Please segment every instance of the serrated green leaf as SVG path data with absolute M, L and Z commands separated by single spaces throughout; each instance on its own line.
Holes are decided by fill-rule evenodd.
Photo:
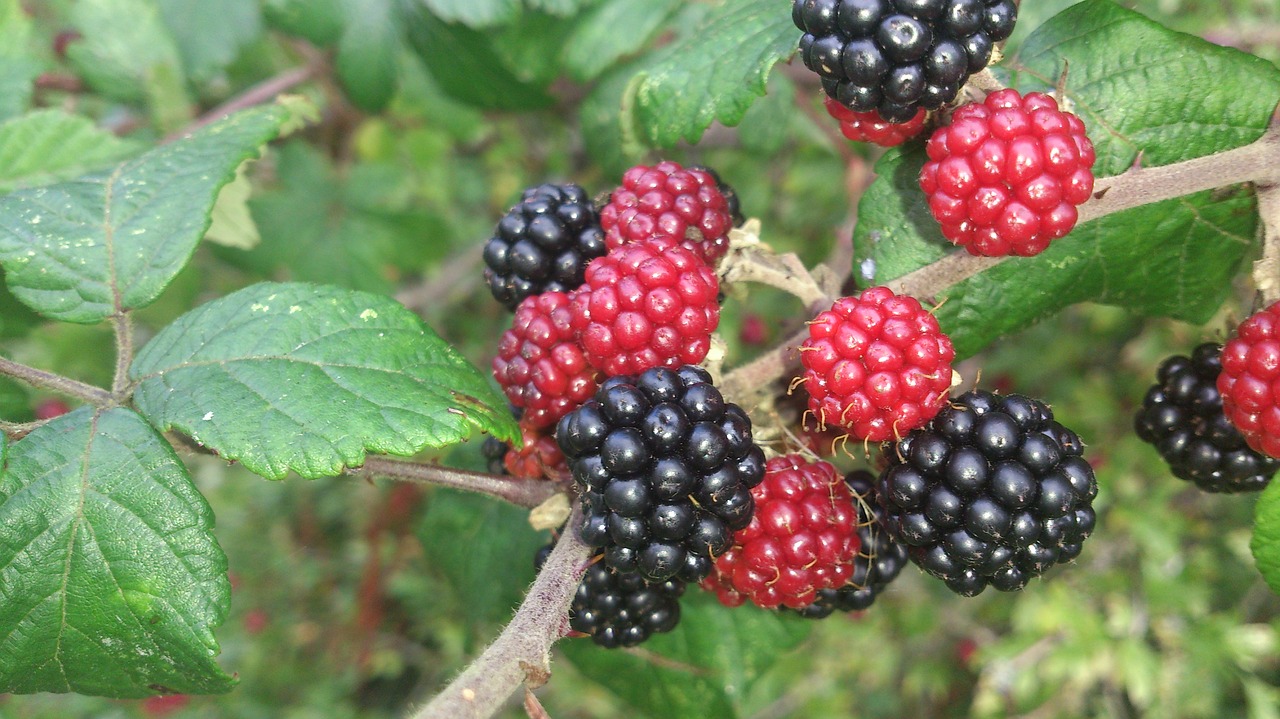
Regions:
M 186 263 L 208 226 L 218 190 L 233 179 L 237 167 L 277 134 L 290 113 L 278 105 L 241 112 L 112 169 L 55 185 L 17 191 L 0 199 L 0 262 L 5 268 L 10 289 L 20 300 L 44 316 L 69 322 L 96 323 L 116 313 L 150 304 Z
M 585 82 L 596 78 L 620 59 L 639 50 L 647 44 L 653 35 L 676 10 L 685 4 L 683 0 L 652 0 L 648 2 L 636 2 L 632 0 L 607 0 L 586 14 L 577 25 L 564 47 L 564 67 L 574 79 Z
M 1262 493 L 1255 506 L 1255 518 L 1251 549 L 1259 571 L 1273 592 L 1280 594 L 1280 483 L 1272 482 Z
M 336 69 L 347 95 L 355 105 L 367 111 L 375 112 L 383 109 L 393 96 L 397 88 L 397 57 L 400 50 L 400 33 L 396 23 L 391 0 L 344 0 L 346 27 L 338 46 Z
M 96 90 L 114 99 L 125 101 L 140 101 L 146 98 L 146 85 L 158 66 L 165 66 L 182 78 L 180 55 L 172 37 L 162 22 L 156 5 L 146 0 L 80 0 L 71 6 L 71 22 L 82 37 L 68 47 L 67 55 L 81 77 Z
M 0 193 L 78 176 L 110 165 L 136 151 L 136 145 L 121 140 L 111 133 L 98 128 L 89 119 L 51 109 L 35 111 L 9 120 L 0 125 Z
M 211 631 L 225 620 L 229 604 L 227 561 L 212 532 L 214 516 L 170 446 L 133 411 L 120 408 L 96 411 L 86 406 L 42 426 L 9 448 L 4 474 L 0 478 L 0 642 L 0 692 L 71 692 L 117 697 L 140 697 L 160 693 L 224 693 L 235 683 L 217 665 L 218 644 Z
M 519 12 L 521 5 L 520 0 L 418 0 L 422 5 L 442 21 L 450 23 L 460 23 L 476 29 L 508 22 Z
M 793 53 L 800 37 L 787 12 L 776 0 L 736 0 L 723 3 L 708 14 L 702 27 L 656 56 L 657 60 L 641 69 L 642 78 L 636 90 L 635 116 L 645 138 L 658 147 L 671 147 L 682 140 L 695 143 L 714 120 L 730 126 L 738 124 L 749 107 L 765 93 L 767 77 L 773 66 Z
M 187 75 L 201 83 L 222 71 L 236 59 L 242 48 L 256 40 L 262 33 L 262 15 L 256 0 L 220 0 L 216 3 L 205 0 L 157 0 L 163 22 L 176 42 Z
M 138 383 L 135 405 L 155 426 L 181 431 L 203 445 L 265 477 L 279 480 L 292 470 L 307 478 L 337 475 L 347 468 L 361 466 L 367 452 L 409 456 L 429 447 L 441 447 L 467 439 L 473 430 L 491 432 L 508 442 L 519 437 L 518 429 L 505 404 L 483 375 L 409 311 L 388 297 L 331 287 L 302 284 L 260 283 L 192 310 L 159 333 L 137 356 L 129 376 Z
M 1011 64 L 1015 86 L 1024 91 L 1049 89 L 1069 63 L 1068 99 L 1085 122 L 1098 153 L 1096 176 L 1122 173 L 1142 150 L 1144 166 L 1163 165 L 1247 144 L 1261 135 L 1280 96 L 1280 71 L 1257 58 L 1172 31 L 1106 0 L 1091 0 L 1069 8 L 1032 34 Z M 1141 313 L 1205 322 L 1228 294 L 1231 280 L 1254 242 L 1257 219 L 1253 194 L 1238 188 L 1224 188 L 1117 213 L 1080 226 L 1036 258 L 1014 258 L 936 295 L 947 301 L 935 312 L 963 357 L 974 353 L 997 339 L 1076 302 L 1095 301 L 1126 307 Z M 860 201 L 855 243 L 860 285 L 884 283 L 938 259 L 951 250 L 928 211 L 917 180 L 925 155 L 919 148 L 890 151 L 877 165 L 878 179 Z M 1187 87 L 1200 86 L 1203 77 L 1214 77 L 1214 84 L 1197 92 L 1195 103 L 1186 103 Z
M 522 80 L 516 70 L 494 59 L 504 56 L 496 46 L 499 41 L 494 33 L 477 32 L 463 24 L 448 24 L 426 12 L 422 7 L 413 7 L 405 11 L 407 36 L 414 51 L 446 94 L 478 108 L 500 110 L 529 110 L 550 106 L 554 100 L 546 93 L 546 82 L 529 83 Z M 466 3 L 478 7 L 484 3 Z
M 728 609 L 703 592 L 687 594 L 682 600 L 682 620 L 672 632 L 651 637 L 636 654 L 604 649 L 584 640 L 562 642 L 558 647 L 580 672 L 611 690 L 627 704 L 650 717 L 704 717 L 708 719 L 737 719 L 745 715 L 744 698 L 749 695 L 751 686 L 772 666 L 779 655 L 799 644 L 812 628 L 812 620 L 747 607 Z

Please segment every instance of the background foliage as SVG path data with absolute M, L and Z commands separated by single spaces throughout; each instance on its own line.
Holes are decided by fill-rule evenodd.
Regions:
M 319 109 L 316 123 L 235 170 L 257 143 L 252 127 L 236 160 L 208 170 L 232 184 L 217 194 L 192 177 L 174 197 L 194 205 L 179 234 L 195 257 L 135 320 L 145 341 L 195 306 L 257 282 L 317 282 L 397 297 L 474 363 L 485 368 L 507 317 L 479 283 L 479 245 L 523 187 L 561 178 L 604 192 L 632 162 L 660 157 L 711 164 L 734 186 L 771 245 L 817 263 L 857 211 L 859 259 L 875 259 L 874 277 L 893 277 L 937 257 L 936 232 L 893 193 L 921 157 L 894 153 L 878 167 L 884 179 L 863 195 L 874 157 L 832 135 L 810 76 L 788 57 L 796 38 L 783 0 L 681 3 L 625 0 L 0 0 L 0 189 L 6 217 L 23 212 L 24 188 L 63 183 L 127 160 L 145 164 L 159 141 L 192 125 L 206 109 L 281 77 Z M 606 653 L 587 643 L 564 641 L 543 700 L 553 717 L 660 716 L 756 717 L 811 716 L 1278 716 L 1280 601 L 1259 578 L 1248 549 L 1253 498 L 1205 496 L 1171 478 L 1153 450 L 1132 437 L 1130 418 L 1161 358 L 1217 336 L 1250 307 L 1248 293 L 1229 284 L 1253 241 L 1252 197 L 1242 192 L 1206 195 L 1103 219 L 1066 242 L 1117 244 L 1105 253 L 1127 268 L 1153 257 L 1183 278 L 1176 296 L 1144 294 L 1149 278 L 1104 288 L 1111 304 L 1204 323 L 1194 326 L 1096 304 L 1057 309 L 1079 298 L 1047 285 L 1054 249 L 1005 294 L 981 276 L 942 309 L 944 327 L 960 326 L 966 377 L 1045 398 L 1086 439 L 1099 474 L 1099 528 L 1078 563 L 1014 596 L 993 593 L 962 601 L 911 568 L 866 615 L 814 623 L 690 596 L 681 628 L 630 653 Z M 111 700 L 64 695 L 0 696 L 1 717 L 257 717 L 398 716 L 409 701 L 432 694 L 493 636 L 533 577 L 532 554 L 547 539 L 529 529 L 523 512 L 482 497 L 341 479 L 271 483 L 213 458 L 188 459 L 194 484 L 210 499 L 233 590 L 218 663 L 240 683 L 225 696 L 179 700 Z M 1155 165 L 1242 144 L 1261 132 L 1279 89 L 1280 10 L 1263 1 L 1047 1 L 1027 3 L 1008 53 L 1019 60 L 1009 79 L 1021 85 L 1051 86 L 1064 59 L 1084 117 L 1113 117 L 1119 98 L 1132 103 L 1127 123 L 1096 139 L 1104 175 L 1124 169 L 1140 144 Z M 0 336 L 9 357 L 107 387 L 112 380 L 110 327 L 43 322 L 6 293 L 0 297 Z M 755 286 L 730 298 L 722 326 L 734 364 L 762 349 L 746 328 L 761 319 L 769 341 L 779 340 L 802 322 L 798 301 Z M 1113 33 L 1110 42 L 1073 44 L 1042 25 L 1064 9 Z M 46 395 L 0 381 L 0 416 L 22 422 Z M 1189 239 L 1179 247 L 1125 246 L 1154 216 Z M 435 454 L 454 466 L 482 468 L 477 441 Z M 1168 34 L 1160 25 L 1254 52 L 1257 60 Z M 1150 68 L 1135 87 L 1101 82 L 1133 62 Z M 64 310 L 73 322 L 100 318 L 103 297 Z M 1218 84 L 1194 103 L 1173 101 L 1208 75 Z M 326 463 L 309 455 L 291 463 L 259 460 L 274 473 Z M 163 424 L 181 414 L 140 399 L 139 410 Z M 1017 311 L 976 316 L 972 307 L 999 297 Z M 900 227 L 893 243 L 877 243 L 865 229 Z M 1172 61 L 1188 52 L 1204 58 L 1197 69 Z M 157 344 L 153 370 L 176 359 Z M 10 287 L 51 290 L 14 275 Z M 198 242 L 209 205 L 214 218 L 205 242 Z M 248 117 L 283 123 L 271 108 Z

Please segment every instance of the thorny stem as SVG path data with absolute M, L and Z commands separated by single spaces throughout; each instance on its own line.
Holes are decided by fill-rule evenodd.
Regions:
M 488 495 L 525 508 L 535 508 L 557 493 L 563 491 L 563 487 L 553 482 L 501 477 L 493 475 L 435 465 L 403 461 L 377 456 L 368 456 L 362 468 L 350 470 L 352 474 L 384 477 L 417 483 L 440 485 Z
M 35 368 L 0 357 L 0 374 L 9 376 L 39 388 L 45 389 L 101 407 L 115 405 L 115 398 L 106 390 L 66 377 Z
M 127 400 L 131 391 L 128 375 L 128 371 L 133 360 L 134 348 L 133 343 L 134 339 L 131 315 L 128 311 L 120 311 L 111 317 L 116 343 L 116 366 L 112 386 L 112 394 L 119 403 Z
M 494 715 L 523 684 L 533 689 L 545 683 L 550 675 L 550 647 L 567 632 L 568 608 L 587 565 L 590 549 L 580 541 L 575 531 L 566 531 L 562 535 L 511 621 L 494 642 L 460 675 L 426 705 L 411 715 L 412 719 L 477 719 Z M 568 527 L 576 527 L 580 520 L 580 511 L 576 509 L 569 519 Z

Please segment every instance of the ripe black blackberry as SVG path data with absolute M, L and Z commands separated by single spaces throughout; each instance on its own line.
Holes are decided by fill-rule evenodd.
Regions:
M 492 437 L 486 437 L 481 446 L 481 452 L 486 461 L 486 469 L 490 474 L 499 475 L 509 474 L 506 469 L 504 461 L 507 453 L 511 448 L 509 444 Z
M 1000 396 L 984 391 L 972 391 L 955 398 L 928 425 L 885 449 L 889 465 L 880 478 L 876 489 L 885 511 L 885 527 L 907 546 L 910 559 L 927 572 L 943 579 L 952 590 L 967 597 L 979 594 L 989 584 L 1002 591 L 1017 591 L 1054 564 L 1074 559 L 1096 524 L 1092 501 L 1098 491 L 1093 470 L 1083 458 L 1080 437 L 1053 420 L 1052 411 L 1041 402 L 1019 395 Z
M 885 531 L 883 524 L 884 511 L 875 493 L 875 476 L 865 470 L 855 470 L 844 478 L 857 500 L 859 536 L 862 547 L 855 562 L 853 575 L 845 586 L 835 589 L 819 590 L 817 599 L 810 606 L 798 611 L 803 616 L 816 619 L 824 618 L 836 611 L 857 611 L 867 609 L 887 584 L 896 578 L 908 561 L 907 546 L 896 541 Z
M 620 375 L 605 381 L 595 396 L 560 420 L 555 434 L 579 489 L 585 513 L 579 536 L 590 546 L 603 549 L 606 564 L 619 573 L 639 574 L 650 582 L 660 582 L 676 577 L 687 582 L 699 582 L 711 571 L 714 558 L 731 546 L 732 532 L 749 524 L 754 506 L 749 490 L 763 479 L 764 455 L 753 441 L 750 420 L 739 406 L 725 401 L 704 370 L 687 365 L 677 370 L 654 368 L 637 375 Z
M 1135 418 L 1135 430 L 1140 439 L 1155 446 L 1176 477 L 1192 482 L 1205 491 L 1231 493 L 1262 490 L 1280 467 L 1280 461 L 1257 452 L 1247 445 L 1244 438 L 1225 416 L 1217 381 L 1222 370 L 1221 357 L 1222 345 L 1210 342 L 1197 346 L 1189 357 L 1178 355 L 1167 358 L 1157 370 L 1157 383 L 1149 389 Z
M 571 629 L 589 635 L 595 643 L 607 648 L 633 647 L 647 640 L 652 634 L 669 632 L 678 624 L 680 617 L 679 599 L 685 591 L 686 583 L 675 578 L 652 584 L 635 574 L 625 575 L 612 572 L 599 560 L 588 567 L 574 595 L 569 614 Z M 550 544 L 538 550 L 534 565 L 540 570 L 554 545 Z
M 933 110 L 953 100 L 968 78 L 988 65 L 995 44 L 1008 38 L 1014 27 L 1018 8 L 1012 0 L 794 0 L 791 19 L 804 32 L 799 45 L 803 64 L 821 76 L 823 88 L 829 96 L 854 112 L 877 111 L 884 120 L 894 123 L 911 121 L 920 107 Z
M 493 235 L 485 244 L 483 257 L 487 266 L 484 276 L 495 299 L 512 311 L 526 297 L 548 291 L 570 292 L 583 284 L 586 265 L 593 259 L 606 253 L 606 245 L 597 210 L 584 189 L 575 184 L 544 184 L 524 191 L 521 201 L 500 220 Z

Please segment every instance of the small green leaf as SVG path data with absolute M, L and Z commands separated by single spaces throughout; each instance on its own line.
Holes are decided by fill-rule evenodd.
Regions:
M 81 76 L 98 91 L 114 99 L 125 101 L 140 101 L 146 99 L 146 85 L 158 66 L 167 66 L 177 77 L 182 77 L 182 63 L 175 42 L 162 21 L 156 4 L 144 0 L 80 0 L 71 6 L 72 24 L 83 37 L 68 46 L 67 55 Z
M 271 106 L 238 113 L 173 143 L 161 146 L 112 170 L 54 185 L 18 191 L 0 199 L 0 262 L 5 268 L 10 289 L 21 301 L 47 317 L 71 322 L 95 323 L 119 312 L 151 304 L 187 262 L 207 228 L 219 190 L 233 179 L 237 167 L 277 134 L 290 113 L 280 106 Z
M 458 23 L 476 28 L 492 26 L 510 21 L 520 10 L 521 5 L 520 0 L 416 0 L 443 22 Z
M 242 49 L 257 39 L 263 32 L 262 16 L 256 0 L 220 0 L 216 3 L 205 0 L 157 0 L 163 22 L 176 42 L 187 74 L 198 82 L 206 81 L 221 72 L 236 59 Z
M 211 631 L 225 620 L 229 604 L 227 561 L 212 532 L 214 515 L 167 442 L 130 409 L 94 410 L 84 407 L 44 425 L 10 447 L 0 483 L 0 588 L 0 692 L 71 692 L 117 697 L 140 697 L 161 693 L 225 693 L 235 682 L 217 666 L 218 644 Z
M 367 452 L 409 456 L 429 447 L 441 447 L 467 439 L 473 430 L 488 431 L 505 440 L 518 440 L 519 430 L 501 398 L 482 375 L 414 315 L 388 297 L 330 287 L 301 284 L 262 283 L 216 300 L 191 311 L 160 332 L 138 355 L 129 374 L 139 384 L 134 401 L 145 417 L 161 428 L 175 428 L 229 460 L 238 460 L 252 472 L 276 480 L 292 470 L 307 478 L 332 476 L 361 465 Z
M 1067 94 L 1097 150 L 1096 176 L 1116 175 L 1127 169 L 1141 150 L 1144 166 L 1158 166 L 1234 148 L 1260 137 L 1280 97 L 1280 71 L 1260 59 L 1175 32 L 1106 0 L 1088 0 L 1067 10 L 1036 30 L 1010 62 L 1016 87 L 1023 91 L 1050 89 L 1068 65 Z M 1035 258 L 1014 258 L 938 294 L 935 300 L 947 299 L 935 312 L 962 356 L 971 355 L 997 339 L 1077 302 L 1096 301 L 1125 307 L 1146 314 L 1202 322 L 1208 319 L 1230 291 L 1231 280 L 1254 242 L 1257 220 L 1254 196 L 1241 188 L 1224 188 L 1116 213 L 1082 225 Z M 891 151 L 876 165 L 878 178 L 861 200 L 854 240 L 861 285 L 886 283 L 953 251 L 930 214 L 917 180 L 925 155 L 917 148 Z M 1199 86 L 1206 76 L 1215 80 L 1187 104 L 1187 87 Z
M 691 592 L 682 599 L 682 619 L 673 632 L 652 636 L 637 653 L 605 650 L 584 639 L 563 642 L 558 646 L 580 672 L 611 690 L 617 697 L 648 717 L 703 717 L 707 719 L 735 719 L 746 715 L 745 699 L 754 683 L 773 665 L 779 655 L 798 645 L 810 632 L 813 620 L 747 607 L 728 609 L 702 592 Z
M 336 69 L 347 95 L 355 105 L 367 111 L 375 112 L 384 108 L 394 95 L 397 88 L 397 57 L 400 50 L 400 34 L 393 11 L 391 0 L 344 0 L 346 27 L 338 46 Z
M 0 193 L 23 187 L 45 184 L 73 177 L 108 166 L 133 153 L 136 147 L 97 127 L 89 119 L 51 109 L 35 111 L 9 120 L 0 125 Z
M 785 7 L 781 8 L 776 0 L 736 0 L 721 4 L 708 14 L 702 27 L 656 56 L 656 60 L 641 70 L 642 78 L 636 91 L 635 112 L 639 127 L 650 142 L 660 147 L 672 147 L 680 141 L 696 142 L 714 120 L 732 126 L 740 122 L 747 109 L 765 93 L 767 76 L 774 65 L 794 52 L 799 36 Z
M 1280 483 L 1273 482 L 1264 491 L 1255 505 L 1255 522 L 1251 548 L 1259 571 L 1274 593 L 1280 594 Z

